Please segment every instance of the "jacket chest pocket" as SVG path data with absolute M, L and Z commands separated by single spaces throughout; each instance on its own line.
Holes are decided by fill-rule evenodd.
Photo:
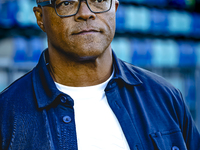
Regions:
M 151 140 L 153 141 L 154 147 L 157 150 L 187 150 L 187 148 L 181 132 L 180 130 L 176 130 L 172 131 L 158 132 L 150 134 Z

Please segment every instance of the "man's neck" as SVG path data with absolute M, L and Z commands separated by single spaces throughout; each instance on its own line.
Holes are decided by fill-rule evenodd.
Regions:
M 112 72 L 112 53 L 111 48 L 106 50 L 105 51 L 101 56 L 100 56 L 95 59 L 89 60 L 78 60 L 68 59 L 67 56 L 63 55 L 58 52 L 55 52 L 49 51 L 49 71 L 51 75 L 55 82 L 65 85 L 70 86 L 79 87 L 96 85 L 101 83 L 107 80 L 110 76 Z

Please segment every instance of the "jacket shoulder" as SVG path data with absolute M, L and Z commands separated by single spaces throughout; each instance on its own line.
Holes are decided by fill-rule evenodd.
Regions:
M 147 70 L 133 65 L 128 63 L 125 63 L 125 65 L 131 73 L 135 76 L 137 76 L 142 83 L 141 85 L 136 87 L 135 89 L 140 90 L 138 91 L 143 92 L 150 97 L 154 96 L 155 103 L 163 103 L 167 104 L 176 105 L 175 107 L 177 107 L 182 106 L 182 110 L 184 106 L 185 108 L 185 101 L 180 90 L 175 87 L 164 78 L 157 74 Z
M 15 101 L 21 97 L 31 92 L 29 91 L 32 90 L 32 71 L 31 71 L 27 73 L 15 81 L 0 93 L 0 104 L 1 104 L 7 101 L 7 100 L 15 102 L 13 101 Z M 0 106 L 4 106 L 2 105 L 0 105 Z
M 128 63 L 124 62 L 126 67 L 127 67 L 130 72 L 138 77 L 142 82 L 142 83 L 146 85 L 151 84 L 151 86 L 158 87 L 167 87 L 173 89 L 174 89 L 176 88 L 163 77 L 157 74 L 150 71 L 133 65 Z

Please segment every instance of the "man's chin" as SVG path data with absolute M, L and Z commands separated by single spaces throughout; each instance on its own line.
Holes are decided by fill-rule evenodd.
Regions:
M 76 57 L 74 58 L 76 61 L 85 62 L 90 62 L 94 61 L 99 58 L 101 57 L 104 52 L 103 50 L 92 50 L 94 51 L 88 50 L 84 50 L 86 51 L 82 50 L 81 54 L 80 52 L 75 54 L 74 56 Z
M 97 56 L 85 56 L 77 58 L 77 61 L 84 62 L 92 62 L 96 60 L 97 58 Z

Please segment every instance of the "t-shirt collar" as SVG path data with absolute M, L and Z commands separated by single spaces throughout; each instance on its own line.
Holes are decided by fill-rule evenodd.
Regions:
M 54 102 L 59 97 L 65 94 L 58 90 L 48 70 L 48 65 L 45 60 L 48 58 L 48 49 L 44 50 L 46 51 L 43 51 L 40 57 L 39 61 L 37 65 L 33 70 L 33 75 L 32 79 L 34 90 L 35 95 L 37 103 L 39 108 L 43 108 L 48 106 Z M 135 72 L 131 68 L 132 66 L 128 64 L 125 63 L 116 57 L 115 53 L 113 51 L 113 63 L 115 70 L 114 76 L 113 79 L 116 80 L 121 80 L 127 84 L 132 85 L 137 85 L 142 84 L 142 83 L 138 77 L 137 77 Z

